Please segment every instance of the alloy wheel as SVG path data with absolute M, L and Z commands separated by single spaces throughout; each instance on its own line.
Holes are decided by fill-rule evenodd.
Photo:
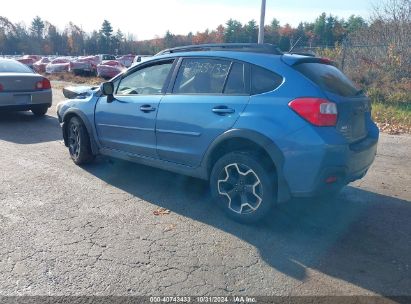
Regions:
M 238 214 L 244 214 L 251 213 L 257 210 L 261 203 L 262 202 L 263 190 L 262 184 L 256 172 L 246 165 L 237 163 L 232 163 L 225 166 L 223 170 L 221 170 L 218 181 L 218 193 L 226 198 L 229 209 Z
M 75 124 L 72 123 L 70 126 L 69 131 L 69 138 L 68 136 L 69 142 L 69 150 L 70 154 L 76 158 L 78 158 L 80 153 L 80 136 L 79 127 Z

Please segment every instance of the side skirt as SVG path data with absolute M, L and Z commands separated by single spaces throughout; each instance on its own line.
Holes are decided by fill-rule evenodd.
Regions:
M 163 160 L 140 155 L 132 154 L 117 150 L 106 148 L 102 148 L 98 151 L 103 155 L 124 160 L 165 170 L 180 174 L 202 179 L 207 180 L 208 176 L 207 171 L 203 167 L 199 167 L 195 168 L 178 164 Z

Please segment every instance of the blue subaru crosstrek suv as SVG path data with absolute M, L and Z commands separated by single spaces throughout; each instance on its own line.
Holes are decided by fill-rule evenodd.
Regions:
M 217 44 L 181 47 L 166 50 L 144 62 L 133 67 L 97 88 L 81 93 L 58 105 L 58 116 L 62 126 L 64 141 L 74 162 L 79 165 L 92 161 L 99 154 L 119 158 L 208 180 L 214 201 L 226 211 L 228 215 L 241 222 L 254 222 L 267 215 L 274 205 L 294 197 L 310 197 L 336 193 L 345 185 L 364 176 L 375 158 L 379 132 L 371 117 L 370 101 L 330 60 L 294 54 L 283 54 L 270 44 Z

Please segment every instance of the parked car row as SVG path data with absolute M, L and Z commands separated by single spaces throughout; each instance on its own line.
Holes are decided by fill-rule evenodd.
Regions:
M 58 57 L 52 56 L 27 55 L 20 57 L 10 58 L 16 60 L 26 65 L 38 73 L 52 74 L 66 72 L 71 72 L 76 75 L 89 76 L 98 76 L 106 79 L 114 77 L 125 70 L 129 67 L 137 64 L 146 60 L 152 56 L 146 55 L 137 55 L 127 54 L 129 55 L 116 56 L 108 54 L 98 54 L 100 55 L 75 57 L 63 56 Z

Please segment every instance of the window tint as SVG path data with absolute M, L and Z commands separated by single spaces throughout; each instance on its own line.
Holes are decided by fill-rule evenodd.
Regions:
M 168 63 L 159 64 L 143 68 L 125 76 L 120 82 L 117 92 L 118 95 L 125 95 L 142 94 L 147 95 L 160 94 L 167 78 L 172 66 L 172 62 L 166 62 Z
M 275 73 L 265 69 L 256 66 L 252 66 L 251 85 L 252 90 L 252 94 L 259 94 L 271 91 L 277 88 L 281 84 L 283 80 L 281 76 Z
M 0 72 L 6 73 L 10 72 L 15 73 L 33 73 L 33 71 L 25 65 L 19 62 L 11 60 L 0 60 Z
M 208 59 L 197 59 L 184 59 L 178 73 L 173 92 L 176 93 L 222 93 L 224 84 L 230 67 L 231 61 Z
M 245 79 L 244 64 L 238 63 L 233 63 L 224 91 L 225 94 L 245 94 L 246 92 Z
M 315 83 L 322 89 L 341 96 L 350 97 L 357 95 L 358 90 L 350 80 L 337 68 L 333 66 L 319 63 L 303 63 L 295 66 L 295 69 L 302 73 L 308 78 Z

